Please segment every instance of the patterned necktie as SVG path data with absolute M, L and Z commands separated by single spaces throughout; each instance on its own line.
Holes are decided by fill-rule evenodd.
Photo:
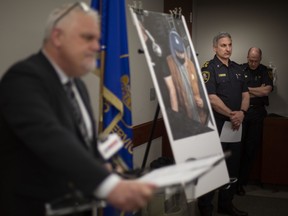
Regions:
M 67 94 L 69 101 L 70 101 L 73 108 L 73 113 L 75 117 L 76 121 L 76 123 L 83 138 L 85 142 L 89 149 L 91 146 L 91 141 L 88 135 L 88 132 L 87 127 L 84 121 L 81 110 L 79 105 L 72 87 L 73 84 L 72 81 L 68 81 L 65 85 L 65 90 Z

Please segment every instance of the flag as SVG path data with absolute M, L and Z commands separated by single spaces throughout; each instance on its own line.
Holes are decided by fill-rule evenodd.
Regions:
M 124 146 L 119 153 L 122 158 L 129 169 L 133 169 L 133 154 L 132 150 L 133 146 L 132 140 L 133 136 L 132 131 L 131 97 L 130 86 L 130 72 L 129 65 L 128 44 L 126 20 L 126 4 L 125 0 L 92 0 L 91 7 L 97 10 L 100 14 L 101 28 L 101 37 L 100 42 L 101 46 L 100 61 L 100 77 L 102 84 L 100 84 L 100 90 L 103 101 L 100 112 L 103 114 L 99 118 L 100 123 L 99 128 L 104 134 L 117 133 L 123 141 Z M 108 216 L 125 215 L 109 206 L 103 210 L 104 216 Z

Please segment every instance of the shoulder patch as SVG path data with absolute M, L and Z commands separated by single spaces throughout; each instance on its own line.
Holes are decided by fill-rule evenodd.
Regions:
M 202 73 L 203 79 L 205 83 L 209 81 L 210 77 L 210 72 L 208 71 L 203 71 Z
M 268 75 L 271 80 L 273 80 L 273 70 L 269 68 L 267 72 L 268 72 Z

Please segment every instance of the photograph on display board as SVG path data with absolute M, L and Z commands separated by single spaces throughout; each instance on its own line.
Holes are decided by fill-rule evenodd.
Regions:
M 213 156 L 223 156 L 223 152 L 214 117 L 199 64 L 185 20 L 183 16 L 150 11 L 130 8 L 132 19 L 135 26 L 142 46 L 138 49 L 139 54 L 144 53 L 156 93 L 170 143 L 174 159 L 177 164 L 190 161 L 196 161 Z M 223 161 L 215 166 L 211 167 L 207 173 L 197 180 L 195 187 L 185 189 L 187 200 L 194 199 L 229 182 L 229 177 L 226 165 Z
M 137 14 L 138 24 L 147 49 L 151 67 L 155 76 L 157 82 L 155 84 L 159 88 L 160 92 L 161 101 L 163 101 L 164 111 L 167 116 L 173 139 L 176 140 L 212 131 L 212 120 L 208 105 L 208 100 L 205 96 L 203 85 L 201 81 L 202 77 L 195 65 L 196 60 L 191 46 L 188 39 L 182 20 L 168 14 L 146 11 Z

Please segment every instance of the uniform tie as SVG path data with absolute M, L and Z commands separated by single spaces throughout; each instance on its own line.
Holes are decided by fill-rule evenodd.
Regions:
M 72 81 L 68 81 L 65 85 L 65 90 L 67 94 L 68 98 L 71 103 L 73 109 L 73 113 L 75 117 L 76 121 L 76 123 L 83 138 L 85 142 L 89 149 L 91 146 L 91 140 L 89 139 L 88 130 L 83 118 L 83 116 L 79 105 L 72 87 L 73 84 Z

